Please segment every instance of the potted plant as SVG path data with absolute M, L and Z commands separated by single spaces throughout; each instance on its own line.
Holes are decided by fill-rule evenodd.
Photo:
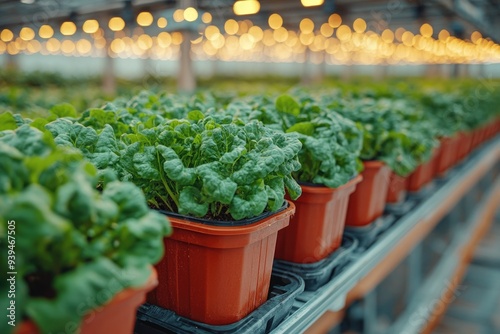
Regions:
M 386 202 L 388 193 L 390 189 L 396 193 L 394 197 L 398 199 L 402 196 L 405 180 L 391 186 L 391 181 L 396 182 L 398 177 L 391 177 L 391 173 L 404 178 L 417 167 L 419 157 L 428 149 L 427 145 L 420 142 L 425 136 L 415 129 L 416 121 L 414 112 L 410 113 L 406 102 L 402 100 L 382 98 L 378 99 L 363 97 L 364 98 L 339 99 L 331 102 L 331 107 L 336 109 L 344 116 L 354 121 L 362 129 L 363 137 L 363 146 L 359 157 L 363 160 L 363 180 L 357 187 L 350 200 L 347 215 L 347 226 L 367 226 L 382 215 Z
M 160 214 L 148 208 L 143 193 L 131 183 L 117 181 L 109 170 L 98 178 L 96 168 L 82 157 L 81 153 L 74 149 L 56 146 L 51 136 L 27 125 L 23 125 L 17 129 L 0 132 L 0 219 L 4 222 L 0 231 L 0 244 L 12 252 L 2 254 L 1 268 L 5 272 L 11 272 L 12 283 L 1 292 L 0 303 L 4 309 L 15 306 L 9 322 L 3 321 L 0 327 L 2 333 L 30 334 L 59 332 L 92 334 L 109 332 L 132 333 L 136 308 L 145 300 L 145 294 L 157 284 L 156 273 L 151 265 L 159 260 L 163 253 L 163 238 L 171 232 L 168 220 Z
M 349 196 L 361 180 L 357 168 L 357 159 L 361 146 L 361 135 L 354 123 L 316 103 L 313 98 L 303 91 L 297 91 L 293 93 L 298 99 L 298 101 L 288 95 L 281 95 L 274 101 L 265 97 L 253 97 L 246 102 L 233 104 L 228 107 L 237 110 L 237 117 L 247 119 L 257 119 L 264 122 L 267 126 L 273 127 L 287 133 L 295 133 L 303 145 L 298 155 L 302 167 L 293 173 L 294 179 L 299 182 L 303 194 L 294 201 L 296 212 L 288 227 L 279 231 L 275 259 L 298 263 L 313 263 L 325 258 L 341 245 Z
M 206 117 L 198 110 L 189 111 L 189 105 L 176 104 L 175 116 L 185 116 L 185 118 L 168 120 L 170 110 L 157 101 L 163 97 L 143 93 L 127 102 L 118 100 L 101 109 L 90 109 L 78 119 L 59 118 L 49 123 L 36 124 L 54 136 L 57 144 L 76 147 L 100 169 L 110 167 L 116 171 L 120 179 L 133 182 L 144 191 L 149 206 L 169 216 L 175 232 L 171 238 L 165 240 L 165 257 L 157 266 L 160 285 L 149 295 L 148 300 L 190 319 L 214 325 L 231 323 L 240 319 L 266 301 L 270 280 L 277 231 L 285 227 L 295 207 L 284 200 L 285 187 L 295 199 L 301 192 L 290 173 L 300 167 L 296 157 L 302 143 L 293 135 L 278 133 L 257 122 L 232 122 L 230 117 Z M 261 263 L 263 270 L 253 271 L 254 263 Z M 227 263 L 232 263 L 232 271 L 227 270 Z
M 286 226 L 295 210 L 293 203 L 285 202 L 285 188 L 293 199 L 300 195 L 300 188 L 290 174 L 301 167 L 296 157 L 302 145 L 296 135 L 277 132 L 256 121 L 244 123 L 223 115 L 204 116 L 198 109 L 188 113 L 186 119 L 169 120 L 150 128 L 136 127 L 137 132 L 123 135 L 119 162 L 116 166 L 121 178 L 131 181 L 143 189 L 150 206 L 168 215 L 174 228 L 174 233 L 171 238 L 165 239 L 165 256 L 157 266 L 160 285 L 148 297 L 149 302 L 171 310 L 189 319 L 213 325 L 229 324 L 242 318 L 266 301 L 269 287 L 277 233 Z

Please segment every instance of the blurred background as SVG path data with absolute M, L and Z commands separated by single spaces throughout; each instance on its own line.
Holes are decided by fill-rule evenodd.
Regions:
M 272 76 L 292 78 L 293 82 L 312 83 L 334 76 L 343 80 L 360 75 L 378 79 L 388 76 L 463 77 L 500 77 L 500 23 L 497 19 L 500 13 L 500 2 L 493 0 L 283 0 L 263 1 L 195 0 L 2 0 L 0 4 L 0 62 L 3 71 L 14 70 L 25 72 L 51 72 L 66 77 L 90 78 L 100 81 L 104 93 L 115 94 L 120 79 L 138 81 L 146 85 L 158 83 L 184 91 L 192 91 L 201 84 L 225 77 Z M 2 75 L 2 81 L 15 80 L 14 75 Z

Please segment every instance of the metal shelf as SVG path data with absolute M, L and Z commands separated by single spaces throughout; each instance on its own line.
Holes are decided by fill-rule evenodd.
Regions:
M 448 293 L 455 291 L 454 286 L 461 280 L 461 276 L 465 273 L 466 264 L 463 257 L 464 253 L 470 246 L 474 246 L 474 236 L 483 231 L 488 227 L 491 220 L 485 218 L 498 207 L 500 188 L 500 181 L 497 181 L 490 193 L 486 201 L 476 208 L 465 228 L 461 230 L 459 234 L 445 252 L 446 256 L 442 258 L 437 266 L 418 291 L 415 298 L 409 306 L 404 314 L 400 316 L 393 326 L 390 332 L 393 333 L 417 334 L 422 332 L 433 319 L 435 315 L 442 313 L 452 299 L 444 296 Z
M 293 312 L 289 317 L 272 332 L 273 334 L 284 333 L 302 333 L 320 317 L 324 312 L 341 310 L 345 305 L 348 294 L 351 299 L 354 291 L 356 297 L 369 291 L 384 277 L 404 258 L 410 253 L 414 246 L 418 244 L 451 209 L 497 162 L 500 156 L 500 138 L 489 142 L 472 154 L 470 158 L 460 166 L 454 170 L 444 183 L 437 187 L 434 193 L 420 203 L 410 212 L 401 218 L 387 231 L 379 237 L 377 241 L 357 258 L 352 261 L 345 269 L 327 284 L 314 292 L 305 292 L 298 296 L 294 305 Z M 373 271 L 374 275 L 370 275 Z

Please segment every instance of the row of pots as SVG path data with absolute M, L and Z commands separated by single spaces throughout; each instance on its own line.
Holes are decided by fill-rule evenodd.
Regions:
M 345 225 L 352 227 L 368 225 L 382 215 L 386 203 L 402 202 L 406 191 L 416 192 L 460 161 L 475 147 L 495 134 L 499 126 L 498 122 L 468 133 L 463 133 L 451 138 L 444 138 L 430 160 L 420 166 L 407 178 L 399 178 L 392 173 L 389 167 L 378 161 L 364 161 L 364 171 L 345 185 L 335 189 L 324 187 L 302 185 L 302 195 L 296 201 L 290 201 L 286 209 L 260 221 L 236 228 L 206 225 L 175 218 L 171 219 L 175 232 L 171 238 L 165 239 L 166 255 L 157 267 L 161 284 L 148 298 L 149 302 L 174 311 L 180 315 L 196 321 L 214 325 L 223 325 L 237 321 L 266 301 L 273 260 L 277 259 L 298 263 L 313 263 L 325 258 L 340 246 Z
M 461 162 L 477 147 L 484 142 L 494 137 L 496 133 L 500 131 L 500 121 L 496 121 L 469 132 L 461 132 L 452 137 L 441 138 L 439 147 L 437 148 L 429 161 L 419 166 L 412 174 L 407 177 L 401 177 L 391 172 L 389 187 L 387 195 L 387 203 L 399 203 L 405 199 L 406 192 L 417 192 L 430 182 L 436 177 L 441 177 L 445 175 L 448 170 Z
M 81 327 L 81 333 L 129 333 L 133 331 L 135 308 L 144 302 L 147 292 L 147 302 L 172 310 L 182 317 L 212 325 L 226 325 L 240 320 L 265 302 L 267 298 L 274 258 L 299 263 L 314 263 L 328 256 L 340 246 L 345 225 L 353 227 L 368 225 L 382 215 L 386 203 L 397 203 L 404 200 L 406 192 L 415 192 L 464 159 L 471 150 L 500 131 L 500 122 L 498 121 L 468 133 L 461 133 L 451 138 L 442 138 L 440 146 L 429 161 L 421 165 L 407 178 L 400 177 L 391 172 L 390 168 L 377 160 L 364 162 L 364 172 L 337 189 L 302 185 L 302 196 L 291 202 L 280 211 L 257 221 L 251 220 L 238 226 L 217 226 L 190 220 L 185 217 L 169 217 L 174 229 L 174 234 L 164 240 L 165 254 L 146 285 L 139 289 L 128 289 L 118 295 L 103 308 L 86 317 Z M 36 329 L 28 321 L 18 328 L 16 334 L 27 334 L 36 333 Z

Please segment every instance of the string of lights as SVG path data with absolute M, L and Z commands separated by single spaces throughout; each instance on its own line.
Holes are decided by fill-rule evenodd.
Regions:
M 249 62 L 305 62 L 336 64 L 393 64 L 496 63 L 500 62 L 500 46 L 476 31 L 467 40 L 451 36 L 447 29 L 436 32 L 428 22 L 421 25 L 418 33 L 401 28 L 384 30 L 380 33 L 368 30 L 366 22 L 361 18 L 356 19 L 351 26 L 343 24 L 341 15 L 333 14 L 326 21 L 318 24 L 305 17 L 295 29 L 285 27 L 283 17 L 276 13 L 269 15 L 266 26 L 255 25 L 250 19 L 239 20 L 229 19 L 219 26 L 212 24 L 212 16 L 209 12 L 199 13 L 196 8 L 176 9 L 170 17 L 155 17 L 150 11 L 137 14 L 135 27 L 128 27 L 122 17 L 112 17 L 106 23 L 92 19 L 86 20 L 79 28 L 74 22 L 66 21 L 58 27 L 43 24 L 37 31 L 27 26 L 23 27 L 17 33 L 5 28 L 0 33 L 0 54 L 30 54 L 101 57 L 108 56 L 122 58 L 147 58 L 167 60 L 176 60 L 180 54 L 179 47 L 183 40 L 190 38 L 192 58 L 198 60 L 244 61 Z M 170 21 L 175 22 L 187 22 L 195 25 L 197 33 L 187 35 L 179 31 L 166 31 Z

